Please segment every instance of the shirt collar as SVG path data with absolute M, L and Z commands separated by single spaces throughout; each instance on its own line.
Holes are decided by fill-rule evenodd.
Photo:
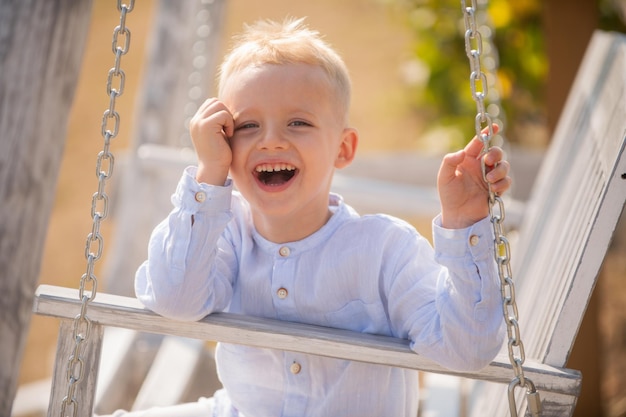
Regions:
M 329 208 L 332 214 L 327 223 L 314 233 L 301 240 L 287 243 L 275 243 L 266 239 L 257 232 L 256 228 L 253 228 L 252 233 L 255 242 L 265 251 L 278 254 L 279 249 L 285 246 L 289 248 L 291 255 L 296 255 L 316 247 L 321 244 L 327 241 L 334 232 L 348 219 L 354 216 L 358 216 L 351 207 L 344 203 L 343 199 L 340 195 L 333 193 L 329 193 Z

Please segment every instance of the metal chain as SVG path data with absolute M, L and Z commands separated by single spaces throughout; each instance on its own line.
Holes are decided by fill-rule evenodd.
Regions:
M 515 397 L 515 388 L 525 386 L 528 409 L 532 416 L 537 417 L 541 415 L 541 400 L 533 382 L 524 375 L 523 365 L 525 360 L 524 346 L 521 339 L 517 306 L 515 298 L 515 290 L 510 263 L 511 256 L 509 243 L 503 231 L 503 223 L 505 216 L 505 211 L 503 201 L 500 196 L 496 195 L 489 186 L 488 204 L 495 237 L 494 255 L 497 262 L 501 288 L 503 315 L 507 327 L 509 359 L 515 375 L 508 387 L 508 396 L 510 413 L 511 417 L 517 417 L 517 407 Z M 488 152 L 494 133 L 494 122 L 486 110 L 485 103 L 488 88 L 487 77 L 481 67 L 481 56 L 483 52 L 483 40 L 477 24 L 477 0 L 471 0 L 470 7 L 465 0 L 461 0 L 465 26 L 465 48 L 470 64 L 470 86 L 472 95 L 477 107 L 477 114 L 475 118 L 475 128 L 476 136 L 483 142 L 483 153 Z M 487 168 L 483 158 L 482 163 L 483 178 L 486 182 Z
M 62 401 L 60 413 L 61 417 L 72 416 L 77 417 L 79 401 L 76 397 L 76 390 L 83 376 L 85 366 L 83 357 L 84 343 L 89 339 L 92 323 L 87 314 L 88 304 L 95 299 L 97 292 L 97 278 L 94 272 L 95 263 L 99 260 L 103 252 L 104 240 L 100 232 L 100 224 L 108 215 L 108 196 L 105 191 L 106 181 L 112 176 L 114 164 L 114 157 L 110 150 L 110 142 L 118 135 L 120 119 L 119 113 L 115 109 L 116 99 L 123 94 L 125 79 L 125 73 L 120 67 L 121 57 L 129 51 L 131 32 L 126 26 L 126 15 L 133 10 L 135 0 L 130 0 L 129 4 L 122 4 L 122 0 L 118 0 L 117 7 L 120 12 L 120 24 L 114 28 L 112 43 L 112 50 L 115 56 L 115 63 L 108 73 L 106 88 L 109 99 L 109 106 L 103 115 L 101 129 L 101 133 L 104 140 L 103 148 L 97 156 L 96 173 L 98 180 L 98 190 L 92 195 L 91 214 L 93 222 L 91 231 L 87 236 L 85 248 L 85 257 L 87 261 L 86 271 L 80 279 L 79 298 L 82 302 L 80 312 L 74 319 L 73 337 L 75 344 L 68 360 L 67 370 L 68 384 L 67 394 Z

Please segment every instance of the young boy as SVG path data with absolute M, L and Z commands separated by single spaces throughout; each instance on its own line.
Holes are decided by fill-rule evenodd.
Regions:
M 410 339 L 412 350 L 454 370 L 477 370 L 488 364 L 499 350 L 503 337 L 499 281 L 493 255 L 493 235 L 488 217 L 487 188 L 481 172 L 481 157 L 490 169 L 486 177 L 493 191 L 500 194 L 509 189 L 508 165 L 498 147 L 481 156 L 482 143 L 475 137 L 464 150 L 445 156 L 437 178 L 442 212 L 433 222 L 434 248 L 408 224 L 387 215 L 360 216 L 330 190 L 334 170 L 351 164 L 358 144 L 358 132 L 347 124 L 351 82 L 342 59 L 317 35 L 296 19 L 281 24 L 263 21 L 247 28 L 221 66 L 218 97 L 204 102 L 189 125 L 199 164 L 186 169 L 172 198 L 174 210 L 154 231 L 149 246 L 149 257 L 136 274 L 136 294 L 145 306 L 166 317 L 195 321 L 215 311 L 226 311 Z M 409 417 L 417 414 L 417 371 L 281 351 L 220 343 L 215 356 L 223 388 L 212 399 L 185 406 L 193 415 L 258 417 L 303 416 Z M 181 415 L 186 410 L 173 408 L 140 415 Z

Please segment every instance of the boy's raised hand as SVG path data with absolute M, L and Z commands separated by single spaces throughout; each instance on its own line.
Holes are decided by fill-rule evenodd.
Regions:
M 234 122 L 232 114 L 224 104 L 215 98 L 205 100 L 191 120 L 189 128 L 193 144 L 195 148 L 198 160 L 198 168 L 196 176 L 196 181 L 212 185 L 223 186 L 227 178 L 232 159 L 232 155 L 229 140 L 234 133 Z
M 488 187 L 483 178 L 481 163 L 483 157 L 487 168 L 487 180 L 491 186 L 492 191 L 500 195 L 510 188 L 511 179 L 508 175 L 510 165 L 503 157 L 503 150 L 498 147 L 491 147 L 487 153 L 482 154 L 483 144 L 478 137 L 474 137 L 463 150 L 449 154 L 444 157 L 439 171 L 437 184 L 442 210 L 442 226 L 446 228 L 455 229 L 467 227 L 486 217 L 489 213 L 488 200 Z

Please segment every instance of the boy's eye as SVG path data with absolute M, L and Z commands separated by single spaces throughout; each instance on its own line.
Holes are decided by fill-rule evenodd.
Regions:
M 309 126 L 311 125 L 307 122 L 300 120 L 296 120 L 289 123 L 289 126 Z
M 258 124 L 252 122 L 248 122 L 239 125 L 235 128 L 235 132 L 236 131 L 243 129 L 248 129 L 258 127 Z

